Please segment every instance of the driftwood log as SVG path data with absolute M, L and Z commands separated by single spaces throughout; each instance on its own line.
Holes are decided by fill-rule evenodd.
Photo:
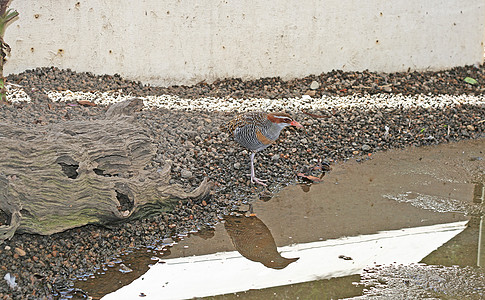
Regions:
M 203 198 L 209 194 L 211 185 L 206 178 L 199 187 L 190 192 L 184 191 L 180 185 L 169 185 L 171 163 L 167 162 L 161 170 L 150 171 L 145 167 L 150 164 L 156 153 L 155 144 L 144 128 L 134 121 L 133 113 L 142 107 L 142 101 L 136 98 L 110 106 L 105 119 L 90 121 L 68 121 L 47 126 L 41 130 L 20 128 L 16 125 L 0 123 L 0 210 L 5 224 L 0 224 L 0 242 L 13 236 L 15 232 L 23 232 L 47 235 L 88 224 L 107 224 L 146 214 L 148 210 L 169 211 L 179 200 Z

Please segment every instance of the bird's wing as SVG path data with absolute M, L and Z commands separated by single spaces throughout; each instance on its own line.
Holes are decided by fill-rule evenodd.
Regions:
M 260 129 L 258 129 L 260 128 L 256 129 L 256 137 L 261 143 L 265 145 L 269 145 L 275 142 L 274 140 L 270 139 L 263 135 Z
M 261 112 L 249 112 L 242 114 L 238 115 L 235 117 L 229 122 L 221 127 L 221 129 L 231 134 L 233 134 L 235 130 L 251 124 L 257 127 L 261 125 L 264 121 L 265 117 L 265 114 Z

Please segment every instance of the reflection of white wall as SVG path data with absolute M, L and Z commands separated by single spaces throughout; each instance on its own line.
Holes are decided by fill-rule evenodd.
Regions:
M 236 252 L 220 252 L 213 254 L 166 259 L 161 260 L 165 263 L 154 265 L 143 275 L 128 285 L 102 298 L 108 300 L 137 299 L 142 291 L 146 295 L 146 299 L 188 299 L 243 291 L 338 277 L 361 273 L 364 268 L 382 264 L 407 264 L 416 263 L 458 234 L 466 228 L 467 221 L 380 232 L 376 234 L 351 237 L 287 246 L 279 248 L 283 257 L 292 258 L 299 257 L 298 261 L 292 263 L 282 270 L 269 269 L 259 263 L 247 260 Z M 352 260 L 342 260 L 339 255 L 351 256 Z
M 182 84 L 228 77 L 254 78 L 270 76 L 289 78 L 324 72 L 334 69 L 350 70 L 395 71 L 437 69 L 482 62 L 485 25 L 485 3 L 481 0 L 393 0 L 374 0 L 370 1 L 348 0 L 286 0 L 282 1 L 222 0 L 211 1 L 193 0 L 179 1 L 157 0 L 15 0 L 9 5 L 20 13 L 20 18 L 7 27 L 5 40 L 12 46 L 12 54 L 5 68 L 6 73 L 15 73 L 40 66 L 55 66 L 96 73 L 118 73 L 125 77 L 161 85 Z

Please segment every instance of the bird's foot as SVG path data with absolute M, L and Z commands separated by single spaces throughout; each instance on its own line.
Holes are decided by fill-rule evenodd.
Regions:
M 251 182 L 254 183 L 260 184 L 261 185 L 266 186 L 268 185 L 263 182 L 268 180 L 262 180 L 255 177 L 253 178 L 251 178 Z
M 247 175 L 251 177 L 251 183 L 255 183 L 265 186 L 266 186 L 268 185 L 263 182 L 265 182 L 268 180 L 263 180 L 251 175 L 252 174 L 249 174 Z

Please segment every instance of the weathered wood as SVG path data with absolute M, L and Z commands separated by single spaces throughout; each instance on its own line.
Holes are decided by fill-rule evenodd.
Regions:
M 138 124 L 128 115 L 142 107 L 141 101 L 135 98 L 112 106 L 106 113 L 106 119 L 91 121 L 68 121 L 45 127 L 42 131 L 31 129 L 20 128 L 16 125 L 0 123 L 0 210 L 9 216 L 9 224 L 0 226 L 0 240 L 10 238 L 16 232 L 51 234 L 71 228 L 94 223 L 104 224 L 122 220 L 144 213 L 144 208 L 156 206 L 161 210 L 170 210 L 180 199 L 199 198 L 207 196 L 211 186 L 206 177 L 199 187 L 189 193 L 177 185 L 170 185 L 170 162 L 160 171 L 148 171 L 146 166 L 150 164 L 156 153 L 155 144 L 144 128 Z

